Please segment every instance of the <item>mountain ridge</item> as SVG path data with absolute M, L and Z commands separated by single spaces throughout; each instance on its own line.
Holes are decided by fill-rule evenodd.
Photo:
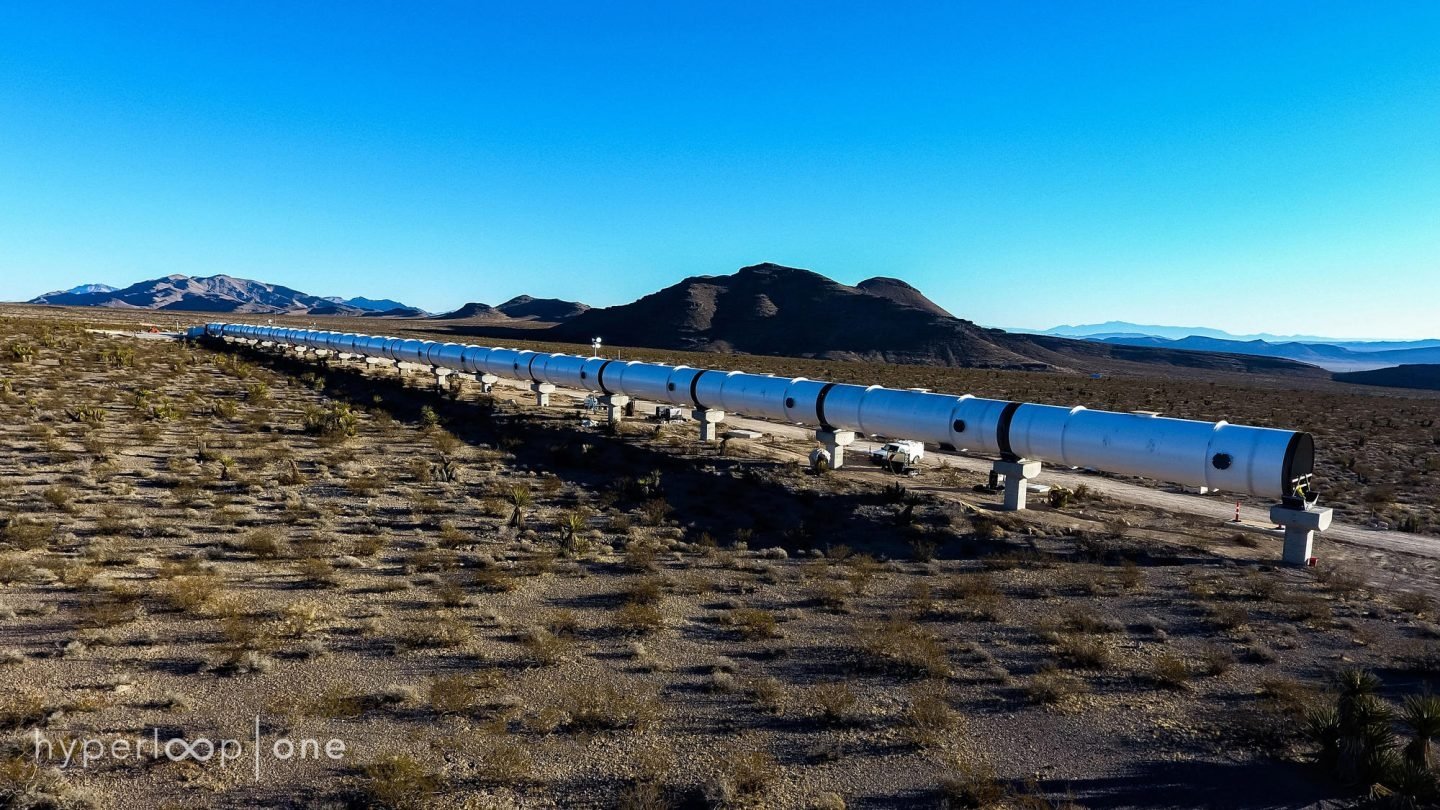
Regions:
M 428 314 L 390 299 L 319 297 L 283 286 L 222 274 L 207 276 L 189 276 L 177 273 L 138 282 L 121 289 L 102 284 L 87 284 L 38 296 L 26 303 L 71 306 L 90 306 L 114 308 L 267 314 L 360 315 L 405 310 L 423 315 Z

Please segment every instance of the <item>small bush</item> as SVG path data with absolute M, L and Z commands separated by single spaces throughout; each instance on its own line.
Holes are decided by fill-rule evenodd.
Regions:
M 1041 671 L 1031 678 L 1024 688 L 1025 693 L 1033 702 L 1045 705 L 1056 705 L 1061 704 L 1072 698 L 1085 694 L 1088 690 L 1084 682 L 1063 672 L 1051 669 Z
M 609 682 L 578 684 L 562 694 L 559 706 L 568 717 L 566 728 L 570 730 L 591 730 L 646 729 L 658 719 L 660 707 L 659 702 L 653 691 L 637 684 Z
M 409 810 L 427 807 L 443 785 L 441 775 L 425 767 L 407 754 L 390 755 L 367 766 L 364 770 L 369 781 L 366 787 L 369 797 L 375 805 L 391 810 Z
M 1189 665 L 1180 657 L 1170 653 L 1162 653 L 1152 662 L 1151 671 L 1152 678 L 1156 684 L 1169 689 L 1182 689 L 1187 687 L 1192 674 Z
M 772 639 L 780 636 L 776 617 L 768 611 L 752 608 L 741 608 L 730 612 L 724 621 L 736 630 L 744 640 Z
M 717 774 L 705 787 L 706 798 L 712 806 L 725 807 L 747 806 L 756 803 L 769 789 L 779 777 L 779 767 L 773 756 L 763 751 L 752 750 L 734 753 L 722 760 Z
M 858 698 L 848 683 L 841 681 L 818 683 L 810 689 L 810 695 L 815 711 L 821 720 L 830 725 L 839 725 L 848 722 Z
M 632 602 L 624 605 L 616 611 L 616 625 L 622 630 L 633 633 L 648 633 L 658 629 L 664 625 L 664 615 L 658 608 L 650 604 L 641 604 Z

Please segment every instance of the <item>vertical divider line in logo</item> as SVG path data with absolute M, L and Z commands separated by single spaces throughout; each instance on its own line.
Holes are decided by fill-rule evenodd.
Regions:
M 255 720 L 254 755 L 254 779 L 257 784 L 260 780 L 260 717 L 257 713 Z

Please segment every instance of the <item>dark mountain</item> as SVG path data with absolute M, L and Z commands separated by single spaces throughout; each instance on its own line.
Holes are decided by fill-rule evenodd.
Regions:
M 1192 336 L 1174 340 L 1158 337 L 1135 335 L 1113 335 L 1085 338 L 1112 344 L 1229 353 L 1289 359 L 1321 367 L 1331 371 L 1364 371 L 1406 364 L 1440 363 L 1440 347 L 1423 347 L 1361 351 L 1335 344 L 1294 342 L 1274 343 L 1261 340 L 1241 341 Z
M 591 309 L 587 304 L 550 298 L 546 299 L 542 298 L 538 299 L 527 295 L 520 295 L 499 305 L 495 309 L 511 318 L 559 323 L 567 321 Z
M 1041 370 L 1100 371 L 1152 371 L 1155 364 L 1204 369 L 1320 376 L 1321 370 L 1283 360 L 1108 344 L 1039 335 L 1011 334 L 950 316 L 911 287 L 886 279 L 872 279 L 866 288 L 847 286 L 806 270 L 763 264 L 742 269 L 731 276 L 695 276 L 626 305 L 590 310 L 546 331 L 546 337 L 577 342 L 600 336 L 610 344 L 958 366 Z
M 1440 390 L 1440 364 L 1412 364 L 1374 370 L 1334 374 L 1334 379 L 1339 382 L 1402 388 L 1434 390 Z
M 895 303 L 943 317 L 954 317 L 953 315 L 930 300 L 917 289 L 900 279 L 885 277 L 875 277 L 857 283 L 856 288 L 866 293 L 889 299 Z
M 371 299 L 363 297 L 347 298 L 342 303 L 360 309 L 375 312 L 388 312 L 396 310 L 417 309 L 391 299 Z
M 197 278 L 177 274 L 142 282 L 120 289 L 97 289 L 93 291 L 43 296 L 30 302 L 60 305 L 210 312 L 271 313 L 309 314 L 316 309 L 338 314 L 359 314 L 360 309 L 281 286 L 223 275 Z
M 505 313 L 490 305 L 477 302 L 471 302 L 451 312 L 445 313 L 434 317 L 440 320 L 477 319 L 502 321 L 510 319 Z

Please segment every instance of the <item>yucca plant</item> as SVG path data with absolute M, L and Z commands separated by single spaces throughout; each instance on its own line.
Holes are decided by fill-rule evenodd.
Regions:
M 587 544 L 580 538 L 580 533 L 586 526 L 589 516 L 585 510 L 577 509 L 565 513 L 561 519 L 561 538 L 560 543 L 562 551 L 567 554 L 583 553 Z
M 1337 700 L 1338 732 L 1338 769 L 1341 779 L 1349 782 L 1376 781 L 1388 770 L 1394 755 L 1395 740 L 1392 731 L 1393 713 L 1390 707 L 1375 694 L 1379 689 L 1380 681 L 1373 673 L 1358 669 L 1345 669 L 1337 677 L 1340 693 Z
M 1432 740 L 1440 734 L 1440 697 L 1427 693 L 1407 696 L 1402 705 L 1398 720 L 1410 732 L 1411 738 L 1404 749 L 1407 760 L 1419 766 L 1428 768 L 1431 762 L 1431 750 Z
M 529 488 L 525 486 L 513 486 L 507 493 L 507 498 L 514 507 L 508 525 L 517 529 L 523 528 L 524 518 L 524 510 L 533 503 L 533 496 Z

